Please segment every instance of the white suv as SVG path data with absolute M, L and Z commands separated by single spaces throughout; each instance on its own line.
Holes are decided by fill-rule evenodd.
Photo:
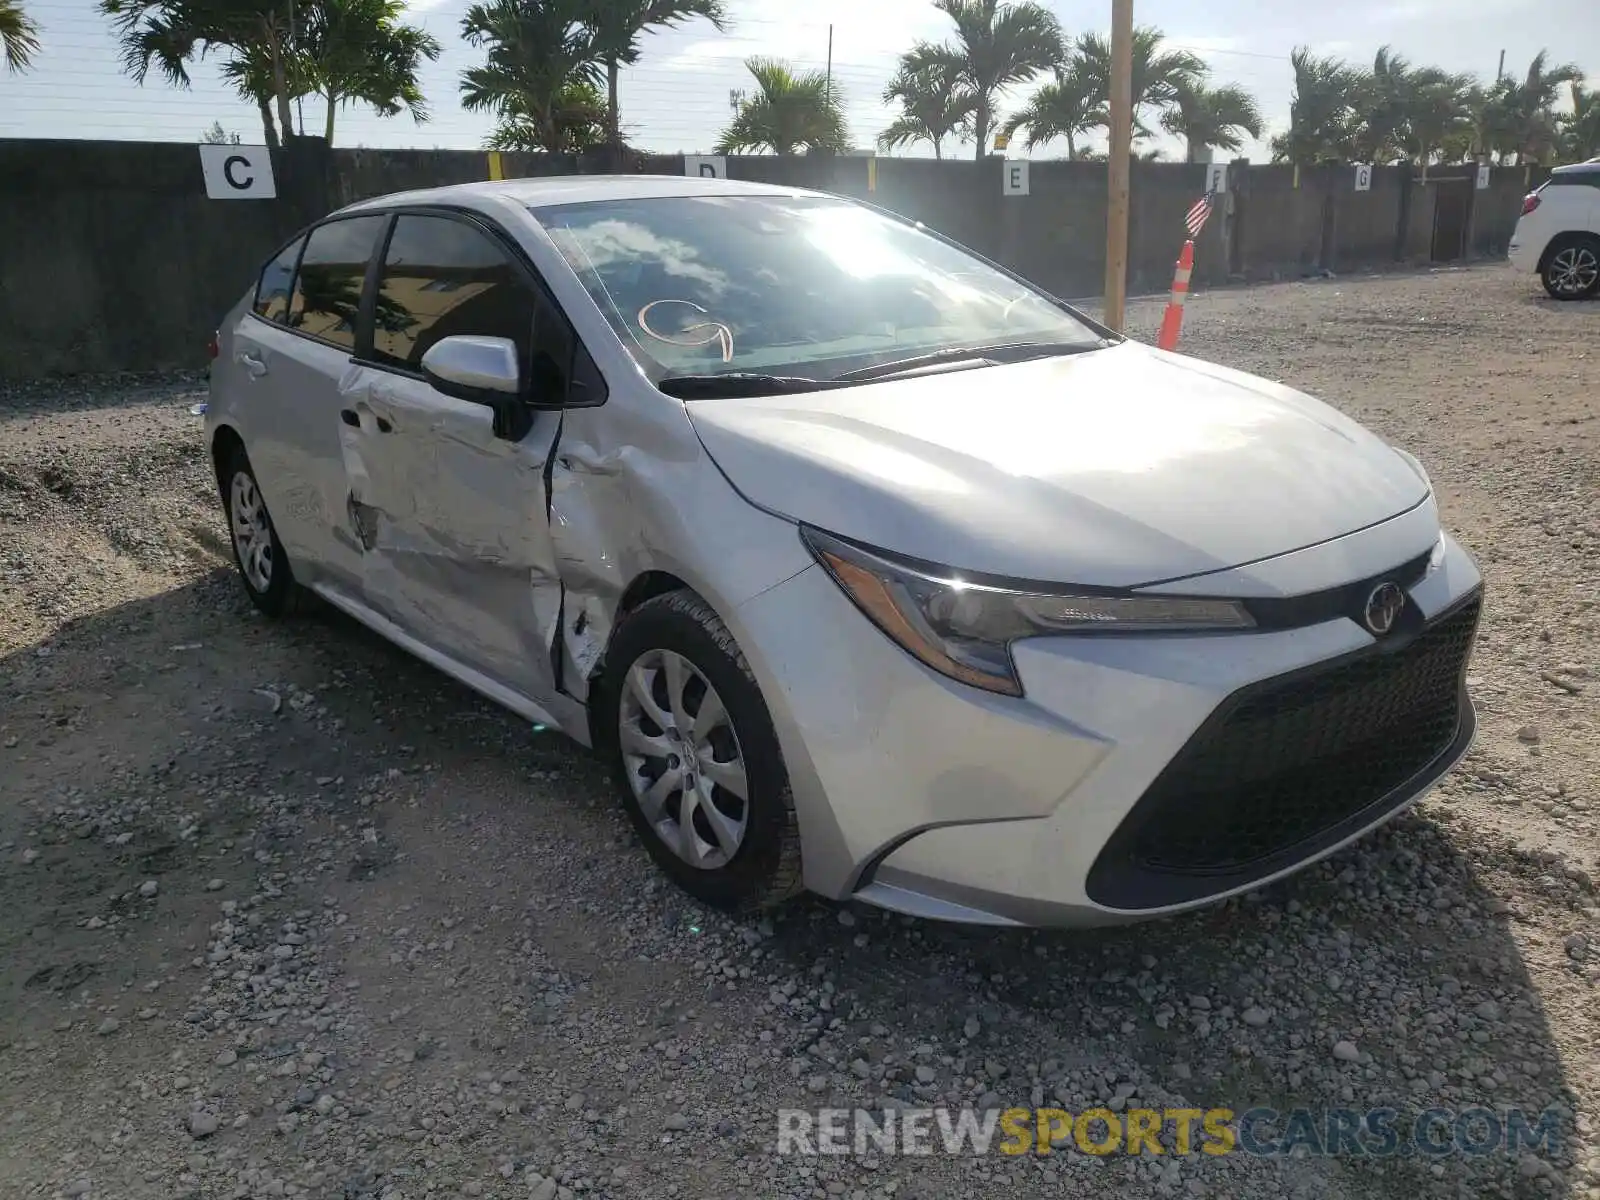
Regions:
M 1548 180 L 1525 198 L 1522 212 L 1509 246 L 1509 259 L 1518 270 L 1538 273 L 1548 293 L 1557 300 L 1585 299 L 1600 292 L 1600 158 L 1584 163 L 1556 168 Z

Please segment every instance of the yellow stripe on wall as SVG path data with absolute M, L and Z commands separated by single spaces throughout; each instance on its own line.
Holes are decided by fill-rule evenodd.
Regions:
M 491 181 L 504 180 L 502 153 L 496 151 L 490 151 L 487 156 L 488 160 L 488 176 Z
M 877 189 L 877 172 L 876 157 L 867 159 L 868 173 L 868 188 L 869 192 L 875 192 Z

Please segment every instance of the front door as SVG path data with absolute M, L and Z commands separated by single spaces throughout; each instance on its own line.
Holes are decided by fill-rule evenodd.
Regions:
M 494 681 L 542 704 L 555 692 L 551 649 L 559 618 L 561 586 L 548 518 L 546 472 L 560 427 L 559 412 L 538 412 L 527 435 L 514 442 L 496 435 L 490 408 L 438 393 L 420 374 L 421 358 L 434 343 L 447 336 L 469 334 L 509 337 L 517 343 L 525 372 L 544 313 L 543 296 L 524 267 L 492 231 L 461 214 L 405 213 L 398 216 L 385 251 L 373 308 L 373 345 L 344 389 L 339 417 L 349 491 L 350 519 L 364 547 L 364 592 L 368 604 L 412 636 Z

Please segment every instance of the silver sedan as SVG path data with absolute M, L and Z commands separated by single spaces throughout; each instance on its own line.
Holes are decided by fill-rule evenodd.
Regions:
M 529 721 L 559 728 L 605 757 L 646 848 L 677 884 L 711 905 L 750 910 L 807 890 L 930 917 L 994 924 L 1100 924 L 1180 911 L 1258 886 L 1327 855 L 1405 809 L 1464 754 L 1475 727 L 1463 680 L 1479 619 L 1480 574 L 1443 530 L 1423 466 L 1325 405 L 1282 385 L 1130 342 L 1014 275 L 915 224 L 848 200 L 793 189 L 697 179 L 593 177 L 484 183 L 389 196 L 336 211 L 277 252 L 217 331 L 206 429 L 246 591 L 273 616 L 314 594 Z

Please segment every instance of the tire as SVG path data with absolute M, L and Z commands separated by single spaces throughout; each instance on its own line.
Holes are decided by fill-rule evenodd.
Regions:
M 309 596 L 296 582 L 287 556 L 275 530 L 244 447 L 237 445 L 229 452 L 222 474 L 221 490 L 236 568 L 247 595 L 258 610 L 273 619 L 290 616 L 307 609 Z M 253 548 L 261 542 L 248 540 L 248 529 L 254 529 L 255 539 L 265 538 L 265 555 L 259 557 Z M 248 514 L 259 512 L 259 523 Z M 253 497 L 253 504 L 246 503 L 246 496 Z
M 684 589 L 647 600 L 624 619 L 612 638 L 598 690 L 596 747 L 608 758 L 626 811 L 656 864 L 684 891 L 713 908 L 747 914 L 773 907 L 803 890 L 800 840 L 787 773 L 769 712 L 744 655 L 723 623 L 701 598 Z M 718 698 L 727 722 L 713 725 L 703 747 L 694 729 L 674 735 L 667 726 L 650 718 L 634 684 L 648 687 L 658 715 L 672 718 L 668 677 L 673 669 L 669 655 L 678 657 L 683 680 L 676 712 L 697 724 L 709 699 Z M 697 846 L 710 848 L 709 860 L 696 864 L 686 857 L 681 815 L 699 770 L 689 817 Z M 684 751 L 676 796 L 666 775 L 679 758 L 642 754 L 639 736 L 661 731 L 649 744 Z M 717 828 L 728 829 L 742 816 L 742 835 L 731 856 L 711 831 L 710 815 L 721 816 Z M 672 824 L 666 832 L 645 810 L 652 780 L 666 789 L 651 807 Z M 721 761 L 736 755 L 743 765 L 744 798 L 722 786 L 741 779 Z
M 1583 234 L 1566 234 L 1556 239 L 1547 252 L 1539 275 L 1548 294 L 1556 300 L 1565 301 L 1589 299 L 1600 293 L 1600 238 Z

